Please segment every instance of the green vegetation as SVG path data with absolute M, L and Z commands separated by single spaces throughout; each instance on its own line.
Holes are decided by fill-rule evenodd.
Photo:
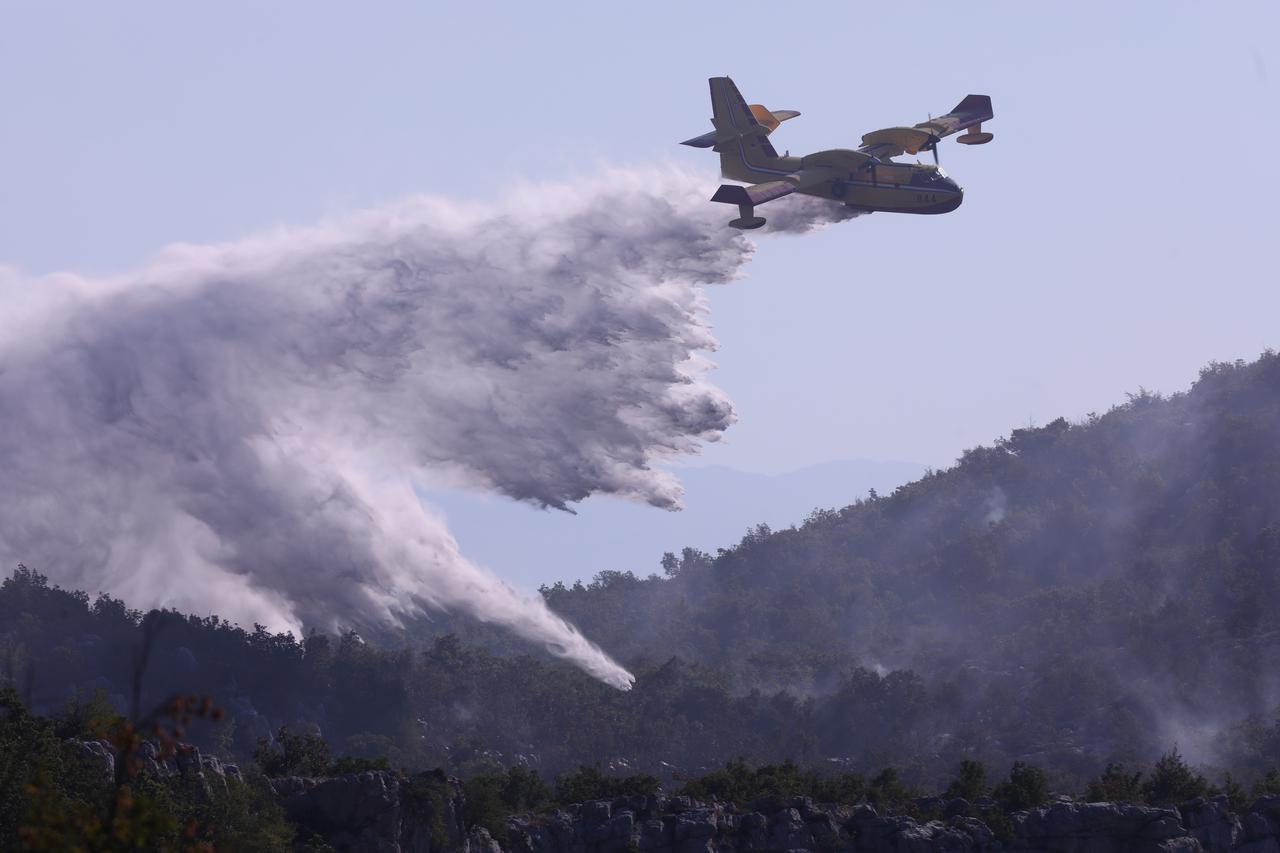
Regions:
M 556 778 L 555 783 L 556 801 L 562 805 L 590 800 L 637 796 L 646 796 L 656 794 L 660 788 L 660 783 L 656 778 L 647 774 L 638 774 L 622 777 L 604 774 L 597 766 L 581 766 L 576 771 Z
M 105 763 L 65 745 L 64 739 L 112 734 L 114 748 L 128 756 L 134 728 L 110 712 L 98 717 L 85 711 L 102 703 L 76 704 L 60 717 L 47 718 L 29 713 L 11 687 L 0 691 L 0 841 L 15 839 L 34 850 L 98 851 L 240 849 L 291 851 L 294 834 L 261 775 L 253 774 L 225 786 L 202 784 L 186 773 L 160 779 L 145 773 L 131 774 L 128 757 L 116 762 L 115 774 L 109 773 Z M 162 730 L 157 739 L 162 745 L 173 729 Z M 175 721 L 195 713 L 184 708 Z
M 332 760 L 329 744 L 317 734 L 293 734 L 286 726 L 280 728 L 272 739 L 260 738 L 252 754 L 252 758 L 264 775 L 274 778 L 284 776 L 329 777 L 375 770 L 388 770 L 392 767 L 387 756 L 342 756 Z
M 980 762 L 966 759 L 961 762 L 955 778 L 944 792 L 942 796 L 949 799 L 956 798 L 962 798 L 968 800 L 975 800 L 988 794 L 990 789 L 987 782 L 985 766 Z
M 430 839 L 433 849 L 442 848 L 447 842 L 448 835 L 443 819 L 446 804 L 449 794 L 449 784 L 447 776 L 442 770 L 436 770 L 414 774 L 407 777 L 407 784 L 401 788 L 406 808 L 416 814 L 428 814 L 433 816 L 430 832 Z
M 327 774 L 332 763 L 329 745 L 321 737 L 310 734 L 296 735 L 289 732 L 287 727 L 281 727 L 276 734 L 274 744 L 266 738 L 260 738 L 252 756 L 264 774 L 270 777 L 291 776 L 319 777 Z
M 861 775 L 848 773 L 831 776 L 821 776 L 813 771 L 803 770 L 792 761 L 752 768 L 740 759 L 726 763 L 724 768 L 687 782 L 677 793 L 704 800 L 715 799 L 727 802 L 746 803 L 765 797 L 787 798 L 797 796 L 807 796 L 822 802 L 859 802 L 869 797 L 883 798 L 886 791 L 879 789 L 872 795 Z
M 1012 766 L 1009 777 L 997 785 L 992 792 L 992 796 L 1006 812 L 1024 810 L 1040 806 L 1048 802 L 1050 793 L 1045 772 L 1041 768 L 1017 760 Z
M 909 800 L 918 795 L 917 791 L 904 784 L 895 768 L 890 767 L 882 770 L 872 778 L 868 788 L 867 801 L 878 808 L 892 812 L 902 809 Z
M 620 795 L 604 791 L 601 783 L 614 785 L 615 791 L 625 787 L 628 780 L 618 780 L 601 776 L 598 770 L 583 769 L 591 779 L 571 780 L 564 789 L 557 779 L 557 791 L 555 795 L 537 773 L 516 765 L 508 770 L 483 773 L 463 781 L 463 792 L 465 799 L 464 820 L 467 826 L 482 826 L 495 838 L 504 841 L 507 836 L 506 817 L 512 814 L 541 812 L 553 806 Z
M 1207 794 L 1209 786 L 1205 778 L 1191 769 L 1184 761 L 1175 747 L 1158 760 L 1142 787 L 1143 796 L 1147 802 L 1160 805 L 1172 805 Z
M 1255 797 L 1280 795 L 1280 771 L 1275 768 L 1271 768 L 1255 785 L 1253 789 L 1253 794 Z
M 1142 799 L 1141 771 L 1129 773 L 1122 764 L 1113 763 L 1108 765 L 1100 777 L 1089 782 L 1085 795 L 1086 800 L 1091 802 L 1118 801 L 1136 802 Z

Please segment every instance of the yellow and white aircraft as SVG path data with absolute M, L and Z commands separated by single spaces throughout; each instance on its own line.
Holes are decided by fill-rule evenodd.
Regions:
M 767 137 L 781 122 L 800 115 L 794 110 L 771 111 L 760 105 L 747 105 L 730 77 L 709 78 L 714 131 L 680 143 L 719 152 L 723 177 L 752 184 L 748 186 L 721 185 L 711 200 L 739 205 L 739 217 L 728 224 L 746 230 L 762 226 L 766 220 L 754 214 L 755 206 L 795 192 L 826 198 L 861 210 L 929 214 L 947 213 L 962 203 L 963 191 L 937 164 L 937 144 L 945 137 L 966 129 L 956 141 L 972 145 L 990 142 L 994 134 L 980 130 L 982 122 L 993 118 L 991 99 L 985 95 L 968 95 L 949 113 L 909 127 L 890 127 L 865 134 L 859 149 L 831 149 L 801 157 L 779 156 Z M 896 163 L 891 158 L 903 154 L 914 154 L 931 149 L 935 161 L 934 165 Z

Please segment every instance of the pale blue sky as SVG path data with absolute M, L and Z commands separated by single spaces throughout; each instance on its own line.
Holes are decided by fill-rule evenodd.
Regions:
M 1185 387 L 1208 359 L 1249 358 L 1280 341 L 1280 291 L 1273 261 L 1280 182 L 1277 160 L 1280 4 L 1085 3 L 919 4 L 640 3 L 520 4 L 360 3 L 42 3 L 0 2 L 0 262 L 34 273 L 65 269 L 97 273 L 133 267 L 169 241 L 225 241 L 279 224 L 300 224 L 419 191 L 485 200 L 514 182 L 587 174 L 601 165 L 679 164 L 705 171 L 708 197 L 719 181 L 713 155 L 674 144 L 708 129 L 707 76 L 731 73 L 749 100 L 804 112 L 774 135 L 777 146 L 794 152 L 855 145 L 862 132 L 943 112 L 971 91 L 993 96 L 995 142 L 980 148 L 944 144 L 943 164 L 968 193 L 958 212 L 933 218 L 875 214 L 805 237 L 763 239 L 746 281 L 713 291 L 719 381 L 737 402 L 742 421 L 703 460 L 768 473 L 840 458 L 904 459 L 938 466 L 1016 426 L 1104 409 L 1138 386 L 1170 391 Z

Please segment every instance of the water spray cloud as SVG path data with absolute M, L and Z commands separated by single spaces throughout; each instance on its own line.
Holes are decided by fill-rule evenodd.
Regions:
M 522 595 L 462 556 L 444 524 L 413 497 L 413 479 L 446 479 L 546 507 L 564 508 L 596 492 L 626 496 L 668 509 L 679 506 L 680 485 L 655 465 L 718 438 L 734 419 L 731 403 L 708 380 L 703 351 L 714 349 L 701 285 L 731 280 L 753 251 L 752 243 L 723 226 L 724 211 L 706 202 L 705 182 L 672 172 L 611 172 L 598 181 L 526 188 L 499 205 L 468 207 L 425 197 L 321 227 L 288 231 L 226 245 L 173 247 L 140 272 L 98 280 L 63 274 L 33 280 L 0 268 L 0 558 L 37 565 L 61 583 L 112 592 L 142 606 L 169 605 L 282 628 L 392 622 L 429 607 L 459 610 L 502 625 L 622 689 L 632 676 L 535 598 Z M 803 198 L 780 201 L 771 230 L 799 231 L 848 215 L 840 208 Z

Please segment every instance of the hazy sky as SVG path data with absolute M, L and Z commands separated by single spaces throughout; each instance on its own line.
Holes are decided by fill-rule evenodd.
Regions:
M 970 91 L 993 96 L 995 142 L 983 148 L 944 144 L 942 163 L 967 192 L 960 210 L 938 218 L 874 214 L 804 237 L 763 238 L 746 280 L 713 291 L 713 322 L 720 341 L 718 381 L 736 402 L 741 420 L 703 460 L 750 470 L 780 471 L 835 458 L 905 459 L 938 466 L 1016 426 L 1104 409 L 1140 386 L 1169 391 L 1185 388 L 1208 359 L 1249 358 L 1280 341 L 1280 296 L 1274 262 L 1280 177 L 1277 161 L 1280 4 L 1074 3 L 1049 13 L 1045 4 L 676 4 L 174 3 L 73 4 L 0 2 L 0 262 L 34 273 L 65 269 L 94 273 L 133 268 L 166 243 L 224 241 L 278 225 L 302 224 L 417 192 L 488 200 L 517 183 L 593 173 L 602 165 L 667 163 L 705 172 L 708 198 L 719 182 L 714 155 L 674 144 L 710 128 L 706 77 L 730 73 L 750 101 L 804 112 L 774 135 L 776 146 L 798 152 L 855 145 L 863 132 L 944 112 Z

